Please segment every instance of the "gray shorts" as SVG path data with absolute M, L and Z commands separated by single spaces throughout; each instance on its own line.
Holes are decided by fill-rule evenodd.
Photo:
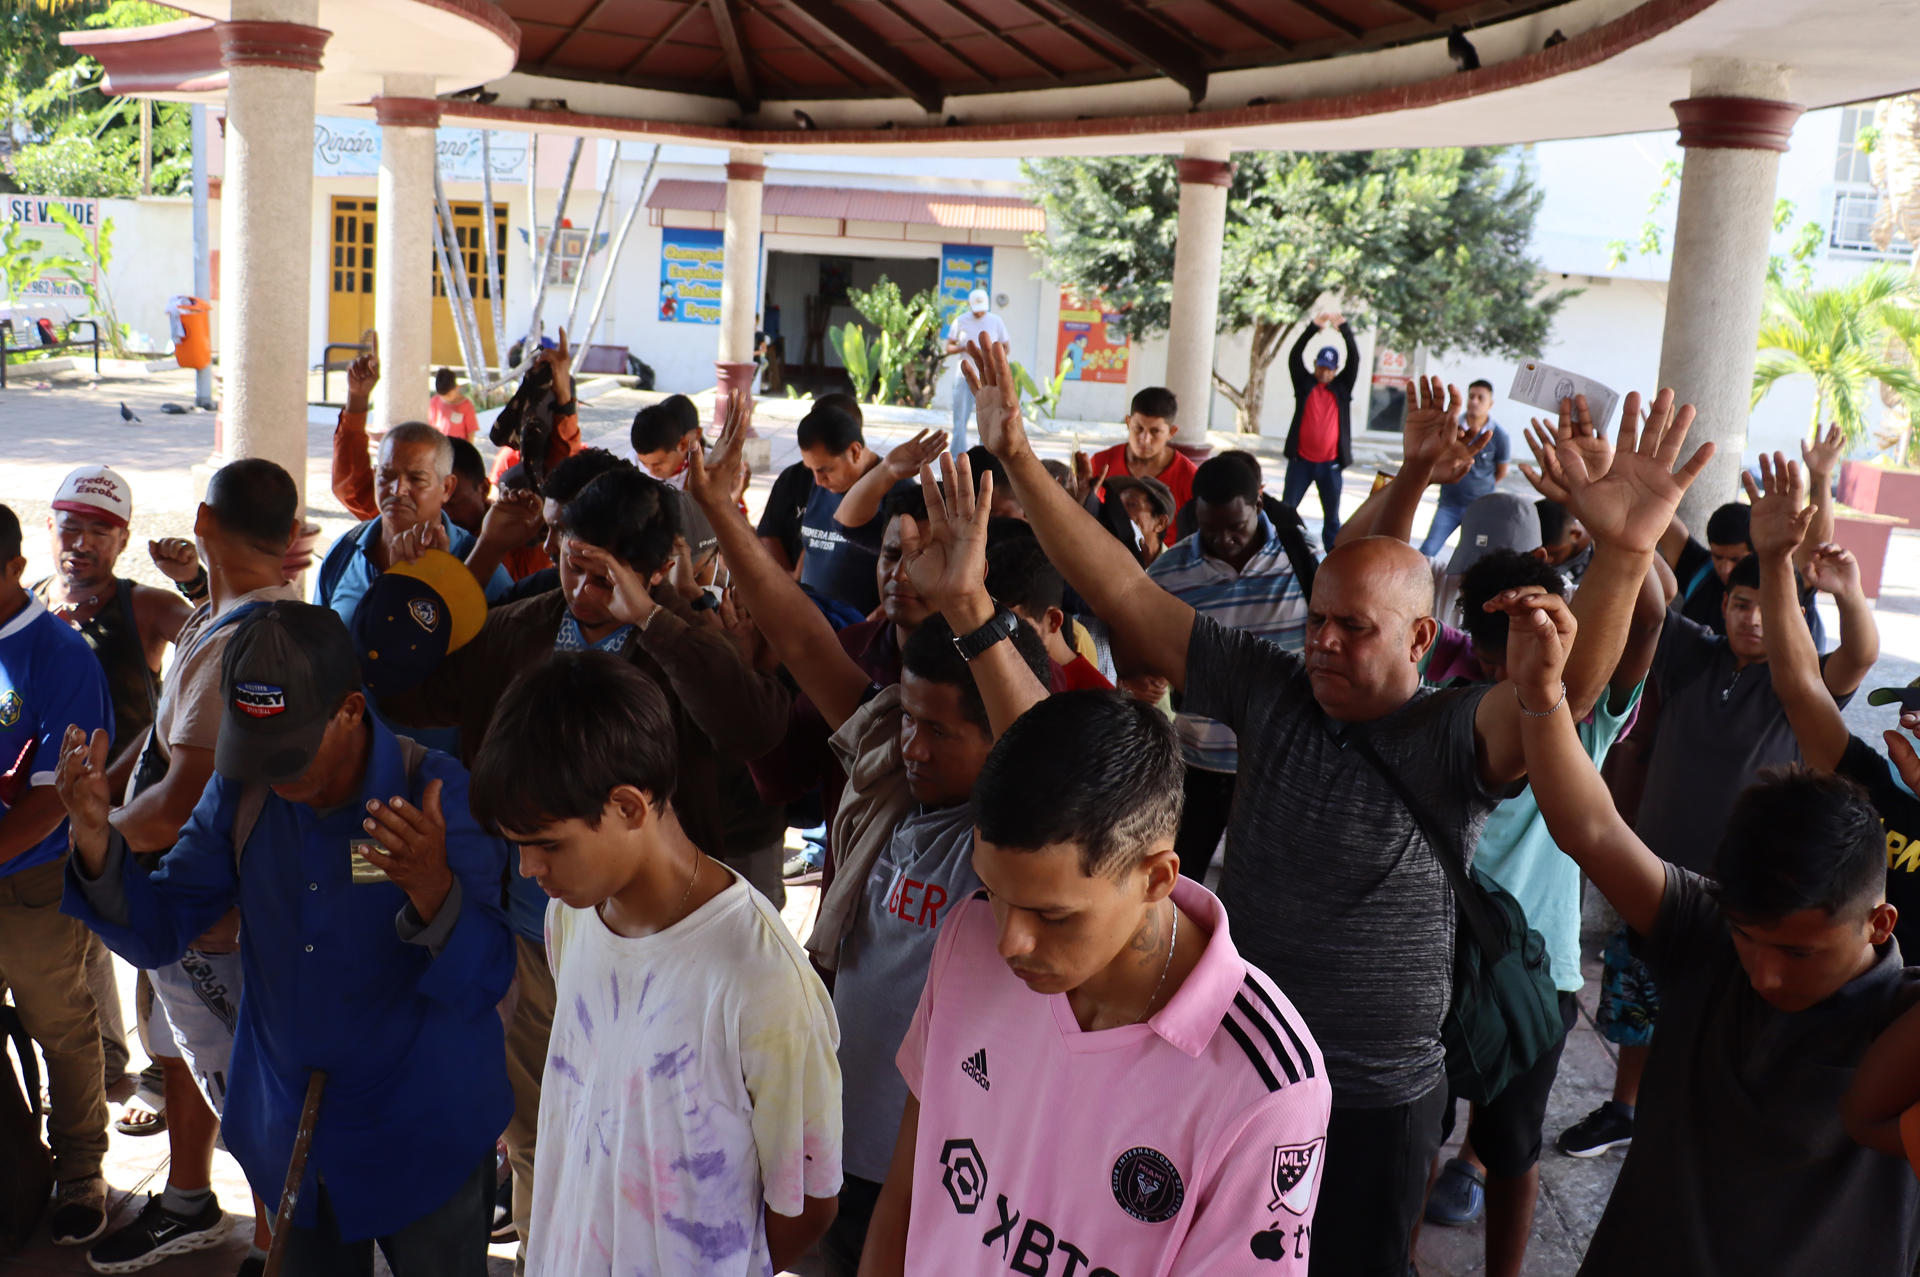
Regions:
M 144 1038 L 152 1055 L 184 1060 L 216 1116 L 223 1114 L 243 977 L 240 954 L 211 954 L 189 949 L 179 962 L 148 972 L 154 995 Z

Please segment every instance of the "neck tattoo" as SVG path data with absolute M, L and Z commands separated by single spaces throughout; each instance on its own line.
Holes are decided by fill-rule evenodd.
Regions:
M 1169 946 L 1160 977 L 1141 1015 L 1136 1019 L 1135 1023 L 1142 1023 L 1150 1015 L 1163 987 L 1169 971 L 1177 943 L 1179 912 L 1177 904 L 1174 908 L 1174 913 Z

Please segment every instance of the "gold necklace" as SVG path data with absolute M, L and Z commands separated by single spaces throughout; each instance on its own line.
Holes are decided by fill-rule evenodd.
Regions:
M 676 907 L 674 923 L 682 920 L 682 911 L 690 898 L 701 867 L 703 853 L 697 846 L 693 870 L 686 888 Z
M 1177 943 L 1179 911 L 1175 904 L 1169 947 L 1160 978 L 1141 1015 L 1135 1023 L 1142 1023 L 1151 1012 L 1169 973 L 1172 959 Z

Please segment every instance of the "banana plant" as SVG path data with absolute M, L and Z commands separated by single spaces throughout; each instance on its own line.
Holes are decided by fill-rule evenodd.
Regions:
M 1064 389 L 1064 384 L 1071 367 L 1071 359 L 1063 355 L 1058 368 L 1048 385 L 1042 387 L 1018 361 L 1009 361 L 1023 405 L 1023 412 L 1030 412 L 1033 417 L 1054 418 Z
M 871 402 L 869 391 L 873 379 L 869 357 L 869 350 L 863 329 L 857 323 L 829 328 L 829 337 L 840 354 L 843 364 L 852 384 L 852 393 L 857 401 Z

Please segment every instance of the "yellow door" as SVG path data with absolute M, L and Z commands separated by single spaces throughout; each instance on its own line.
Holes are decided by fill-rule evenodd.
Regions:
M 330 252 L 329 343 L 358 343 L 375 322 L 374 272 L 375 200 L 356 197 L 335 197 L 332 201 L 332 226 Z
M 498 367 L 501 353 L 494 348 L 492 318 L 494 301 L 487 284 L 481 206 L 477 203 L 451 203 L 450 208 L 454 223 L 458 256 L 466 272 L 484 356 L 489 364 Z M 432 346 L 432 361 L 464 373 L 458 336 L 436 252 L 433 283 L 435 301 Z M 504 209 L 496 207 L 495 243 L 498 275 L 505 290 L 507 218 Z

